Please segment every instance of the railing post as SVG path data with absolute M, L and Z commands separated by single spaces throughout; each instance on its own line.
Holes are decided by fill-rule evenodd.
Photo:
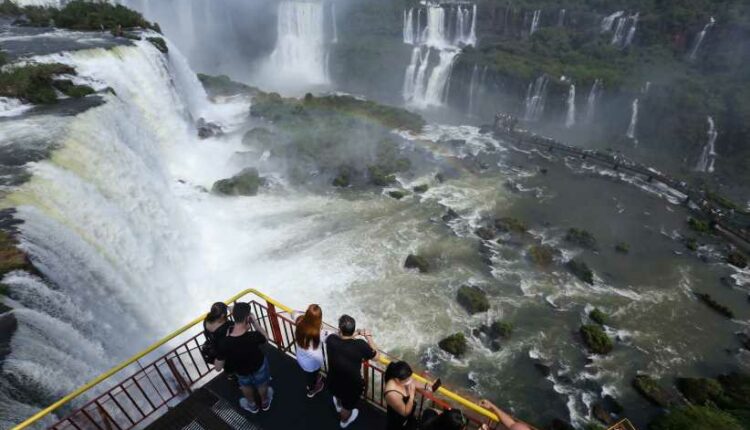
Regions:
M 368 389 L 370 380 L 369 376 L 370 374 L 370 366 L 369 361 L 364 361 L 362 367 L 364 378 L 363 377 L 364 383 L 364 391 L 365 399 L 369 398 L 368 397 Z M 373 397 L 373 401 L 375 400 Z
M 192 390 L 189 385 L 182 376 L 177 369 L 172 360 L 172 358 L 166 358 L 166 361 L 170 370 L 175 378 L 178 384 L 183 391 L 188 393 L 192 393 Z
M 272 303 L 267 301 L 267 309 L 273 338 L 279 349 L 283 350 L 284 346 L 280 326 L 278 320 L 278 315 L 276 311 L 275 307 Z

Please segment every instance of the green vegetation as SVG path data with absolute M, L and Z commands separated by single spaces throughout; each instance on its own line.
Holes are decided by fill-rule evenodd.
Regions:
M 696 238 L 690 237 L 691 238 L 686 238 L 684 242 L 687 249 L 691 250 L 692 251 L 697 251 L 698 247 L 699 246 Z
M 49 8 L 35 6 L 19 7 L 8 0 L 5 0 L 0 7 L 0 15 L 13 16 L 25 16 L 27 23 L 32 26 L 46 27 L 53 25 L 59 28 L 94 31 L 109 30 L 115 30 L 119 28 L 138 28 L 149 29 L 160 32 L 159 26 L 146 21 L 141 14 L 125 7 L 104 2 L 91 2 L 80 0 L 75 0 L 68 3 L 61 9 Z
M 584 282 L 588 284 L 593 285 L 594 282 L 593 273 L 586 263 L 578 258 L 574 258 L 566 263 L 566 266 L 570 272 L 574 274 L 577 278 Z
M 438 346 L 443 350 L 457 357 L 464 355 L 467 351 L 468 347 L 466 339 L 463 333 L 456 333 L 439 341 Z
M 688 225 L 690 228 L 692 230 L 699 233 L 709 233 L 711 230 L 709 223 L 695 218 L 690 217 L 688 220 Z
M 511 217 L 501 217 L 494 220 L 495 228 L 500 232 L 506 232 L 523 233 L 527 232 L 528 228 L 526 224 L 522 221 L 518 219 Z
M 605 325 L 608 319 L 607 315 L 599 309 L 597 308 L 596 308 L 589 313 L 589 318 L 593 321 L 600 325 Z
M 670 411 L 670 412 L 659 417 L 649 425 L 649 430 L 704 430 L 711 429 L 734 430 L 743 430 L 744 428 L 733 416 L 716 408 L 703 406 L 685 406 Z
M 630 250 L 630 247 L 628 243 L 624 242 L 620 242 L 615 245 L 615 251 L 624 254 L 628 254 Z
M 18 270 L 30 270 L 31 265 L 24 253 L 17 248 L 17 242 L 9 233 L 0 230 L 0 277 L 11 271 Z M 0 293 L 1 294 L 7 294 L 7 291 Z
M 588 249 L 596 249 L 596 241 L 595 237 L 591 233 L 584 229 L 570 228 L 566 234 L 565 239 L 568 242 L 581 247 Z
M 416 193 L 423 193 L 427 191 L 428 191 L 429 187 L 427 184 L 422 184 L 413 187 L 413 191 Z
M 554 261 L 554 257 L 560 254 L 559 250 L 553 247 L 546 245 L 533 245 L 529 250 L 529 256 L 532 261 L 536 264 L 540 266 L 547 266 L 551 265 Z
M 414 268 L 418 269 L 420 273 L 426 273 L 429 271 L 430 267 L 429 261 L 424 257 L 419 255 L 409 254 L 405 261 L 404 268 Z
M 348 171 L 344 171 L 339 174 L 339 175 L 335 177 L 332 183 L 333 186 L 338 187 L 344 188 L 350 186 L 351 183 L 350 178 L 350 174 Z
M 715 403 L 717 399 L 723 395 L 723 389 L 720 383 L 716 379 L 700 378 L 678 378 L 676 384 L 678 389 L 688 401 L 695 405 L 706 405 L 710 402 Z
M 223 179 L 215 182 L 212 188 L 212 192 L 219 194 L 233 196 L 253 196 L 257 195 L 260 186 L 265 185 L 265 179 L 260 176 L 257 169 L 253 168 L 246 168 L 236 175 L 227 179 Z
M 469 314 L 475 314 L 489 310 L 490 305 L 485 292 L 477 286 L 471 286 L 463 285 L 458 289 L 457 296 L 457 300 L 460 305 L 465 308 Z
M 611 339 L 610 339 L 599 325 L 583 325 L 580 329 L 580 333 L 582 336 L 583 340 L 587 347 L 592 353 L 599 354 L 607 354 L 612 351 L 614 345 Z
M 161 52 L 165 54 L 168 53 L 168 47 L 165 40 L 163 38 L 159 37 L 147 37 L 146 40 L 150 42 L 152 44 Z
M 499 337 L 506 338 L 506 339 L 511 337 L 513 330 L 513 324 L 509 322 L 501 321 L 496 321 L 491 324 L 489 328 L 490 334 L 493 338 Z
M 0 96 L 17 98 L 35 104 L 54 104 L 57 100 L 56 89 L 71 97 L 82 97 L 95 91 L 86 85 L 75 85 L 69 80 L 55 80 L 56 76 L 64 74 L 70 75 L 75 74 L 75 70 L 69 66 L 62 64 L 50 63 L 48 64 L 29 64 L 21 66 L 11 67 L 0 73 Z
M 734 318 L 733 312 L 727 307 L 715 301 L 709 294 L 705 293 L 695 293 L 695 296 L 702 302 L 715 311 L 726 317 L 731 319 Z
M 197 75 L 207 92 L 211 97 L 241 95 L 255 96 L 261 93 L 259 89 L 237 82 L 231 80 L 228 76 L 224 75 L 215 76 L 199 73 Z
M 395 190 L 393 191 L 389 191 L 388 194 L 391 197 L 397 200 L 400 200 L 407 195 L 406 194 L 404 191 L 399 190 Z
M 741 269 L 747 268 L 747 258 L 743 254 L 738 251 L 731 251 L 727 256 L 727 262 L 732 265 Z
M 633 379 L 632 384 L 637 391 L 648 400 L 654 404 L 661 407 L 670 407 L 676 404 L 676 400 L 672 394 L 658 383 L 655 379 L 647 375 L 638 375 Z

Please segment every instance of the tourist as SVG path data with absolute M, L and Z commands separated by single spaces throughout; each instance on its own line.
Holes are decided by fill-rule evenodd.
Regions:
M 509 430 L 532 430 L 530 426 L 522 422 L 516 420 L 511 416 L 505 412 L 489 401 L 485 399 L 480 401 L 480 406 L 494 413 L 498 418 L 501 423 Z
M 320 371 L 324 363 L 323 348 L 323 344 L 330 333 L 321 329 L 322 325 L 322 311 L 319 305 L 315 304 L 310 304 L 305 313 L 295 312 L 294 316 L 296 324 L 295 334 L 296 354 L 297 361 L 300 366 L 306 375 L 307 397 L 311 398 L 324 389 L 324 379 Z
M 464 430 L 468 428 L 469 421 L 464 415 L 461 409 L 452 409 L 441 412 L 439 412 L 434 409 L 427 409 L 423 412 L 420 430 Z M 483 424 L 477 429 L 482 430 L 489 430 L 489 426 L 487 424 Z
M 412 378 L 412 370 L 406 361 L 394 361 L 387 366 L 384 377 L 385 383 L 385 389 L 384 394 L 387 407 L 387 430 L 407 429 L 412 430 L 416 428 L 415 410 L 416 396 L 415 397 L 416 389 L 415 384 Z
M 362 336 L 365 340 L 355 338 L 356 322 L 351 316 L 343 315 L 339 320 L 339 335 L 331 335 L 326 340 L 329 361 L 328 384 L 333 396 L 334 405 L 339 415 L 341 428 L 345 428 L 355 421 L 359 413 L 356 405 L 364 390 L 364 383 L 361 373 L 362 361 L 375 359 L 377 355 L 377 349 L 369 332 L 361 329 L 356 334 Z
M 221 370 L 226 366 L 236 374 L 238 383 L 244 396 L 240 401 L 240 406 L 249 412 L 255 414 L 260 410 L 267 411 L 270 407 L 273 397 L 273 390 L 268 385 L 271 378 L 268 360 L 259 347 L 267 342 L 267 334 L 252 314 L 250 304 L 239 302 L 233 308 L 234 325 L 232 329 L 219 346 L 217 359 L 215 363 L 216 369 Z M 256 402 L 256 392 L 262 405 L 259 408 Z
M 227 335 L 233 326 L 233 322 L 228 319 L 228 306 L 222 302 L 215 302 L 203 322 L 205 342 L 200 349 L 205 362 L 213 365 L 216 359 L 218 346 Z

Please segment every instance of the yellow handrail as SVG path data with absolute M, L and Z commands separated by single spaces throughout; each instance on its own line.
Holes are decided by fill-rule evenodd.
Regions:
M 97 385 L 155 350 L 201 322 L 205 319 L 207 314 L 203 314 L 153 344 L 147 348 L 93 379 L 77 389 L 61 398 L 47 407 L 41 410 L 13 428 L 12 430 L 22 430 L 27 428 L 63 405 L 75 399 Z M 498 422 L 498 417 L 489 411 L 451 391 L 441 387 L 437 392 L 464 407 L 493 420 Z M 227 304 L 234 302 L 246 295 L 253 294 L 261 298 L 288 313 L 292 313 L 293 309 L 255 289 L 246 289 L 226 300 Z M 415 374 L 413 378 L 422 383 L 430 383 L 425 378 Z M 386 366 L 391 361 L 381 355 L 378 360 Z

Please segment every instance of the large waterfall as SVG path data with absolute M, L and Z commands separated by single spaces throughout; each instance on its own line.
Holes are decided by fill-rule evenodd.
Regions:
M 631 116 L 628 128 L 626 134 L 627 138 L 634 140 L 634 143 L 638 144 L 638 140 L 636 135 L 637 127 L 638 116 L 639 106 L 639 99 L 637 98 L 633 100 L 631 107 Z
M 566 103 L 567 105 L 567 110 L 565 124 L 566 128 L 570 128 L 574 126 L 576 122 L 576 106 L 575 108 L 576 89 L 575 84 L 570 84 L 569 91 Z
M 277 41 L 266 68 L 266 75 L 287 82 L 296 82 L 311 85 L 325 85 L 329 83 L 327 62 L 328 58 L 325 31 L 324 3 L 300 1 L 281 1 L 278 6 L 277 31 Z
M 690 60 L 694 60 L 707 33 L 709 29 L 715 25 L 716 20 L 712 16 L 709 21 L 698 35 L 695 41 L 689 57 Z
M 476 25 L 477 7 L 463 4 L 429 4 L 424 7 L 412 8 L 404 12 L 403 42 L 414 46 L 410 61 L 406 68 L 402 90 L 402 96 L 408 104 L 421 108 L 443 106 L 447 100 L 447 91 L 453 67 L 462 46 L 476 45 Z
M 525 101 L 525 108 L 524 121 L 539 121 L 544 113 L 548 80 L 547 75 L 542 75 L 529 84 Z
M 598 98 L 599 98 L 602 86 L 602 83 L 600 79 L 596 79 L 592 85 L 587 98 L 586 123 L 591 124 L 595 122 L 596 116 L 596 110 Z
M 697 171 L 707 173 L 713 173 L 715 169 L 715 160 L 716 158 L 715 145 L 718 135 L 718 133 L 715 127 L 715 123 L 712 117 L 708 115 L 707 120 L 709 128 L 707 132 L 707 142 L 703 149 L 696 168 Z

